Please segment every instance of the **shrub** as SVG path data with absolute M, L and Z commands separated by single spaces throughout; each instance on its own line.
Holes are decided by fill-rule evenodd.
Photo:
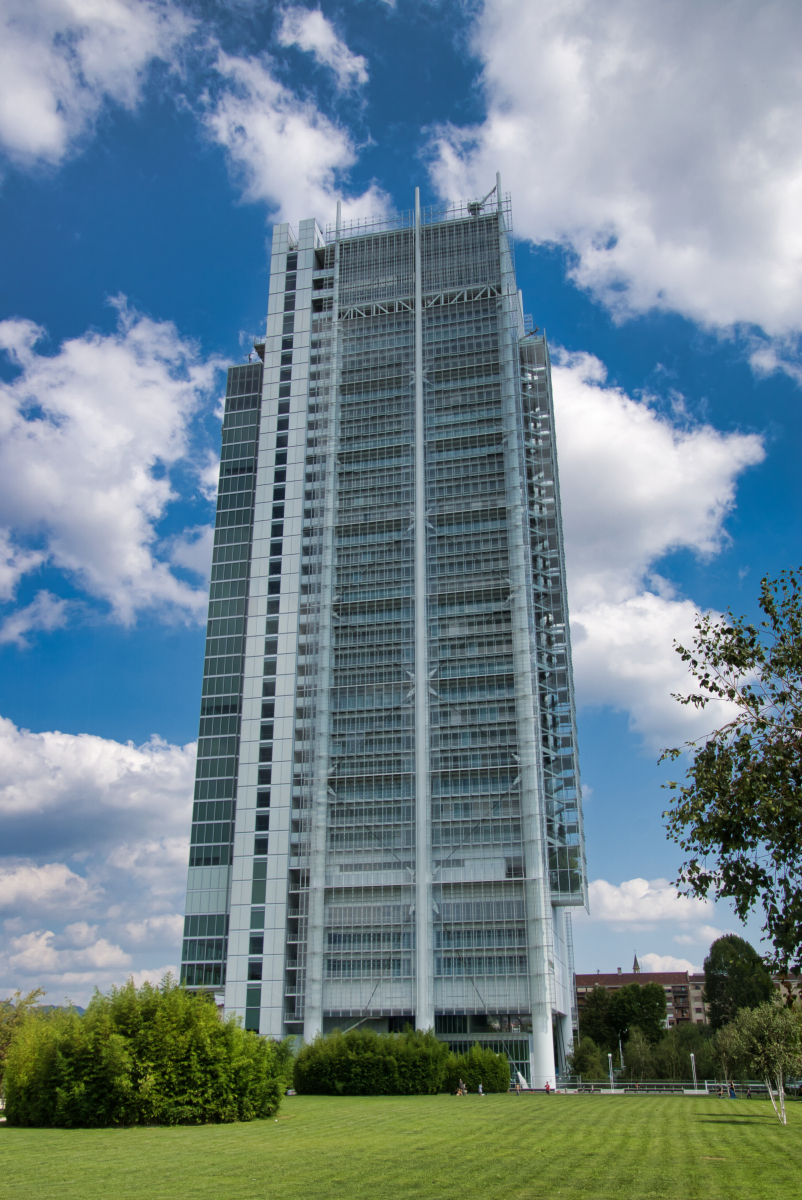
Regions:
M 355 1095 L 395 1095 L 436 1094 L 444 1089 L 449 1059 L 448 1047 L 437 1039 L 431 1031 L 424 1032 L 407 1029 L 404 1033 L 380 1035 L 371 1030 L 355 1029 L 342 1034 L 338 1029 L 327 1035 L 320 1035 L 312 1042 L 302 1047 L 295 1061 L 294 1088 L 302 1094 Z
M 581 1037 L 568 1057 L 571 1074 L 579 1075 L 585 1080 L 594 1081 L 609 1078 L 609 1073 L 606 1055 L 590 1036 L 585 1035 Z
M 469 1091 L 476 1092 L 481 1081 L 484 1093 L 508 1092 L 510 1085 L 510 1073 L 509 1060 L 505 1054 L 496 1054 L 490 1049 L 475 1043 L 467 1053 L 458 1056 L 450 1055 L 447 1079 L 447 1091 L 456 1092 L 459 1080 L 462 1079 Z
M 96 994 L 82 1017 L 72 1009 L 30 1014 L 17 1031 L 9 1049 L 5 1076 L 7 1121 L 13 1126 L 95 1127 L 141 1123 L 174 1125 L 247 1120 L 271 1116 L 278 1108 L 281 1092 L 280 1070 L 274 1045 L 240 1028 L 234 1017 L 221 1022 L 212 997 L 188 992 L 167 976 L 160 987 L 147 984 L 137 991 L 132 980 L 106 995 Z

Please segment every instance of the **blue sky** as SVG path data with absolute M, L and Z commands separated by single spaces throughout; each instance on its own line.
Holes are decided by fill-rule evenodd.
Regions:
M 726 907 L 679 899 L 670 885 L 680 858 L 663 833 L 660 750 L 708 727 L 670 698 L 686 683 L 671 641 L 688 636 L 698 608 L 754 613 L 759 578 L 799 564 L 800 482 L 802 84 L 796 59 L 802 15 L 792 4 L 523 0 L 285 5 L 4 0 L 0 4 L 0 838 L 0 993 L 37 985 L 79 1001 L 127 975 L 153 979 L 178 961 L 223 370 L 263 327 L 267 298 L 267 244 L 274 219 L 331 221 L 338 197 L 351 215 L 409 208 L 417 184 L 425 202 L 485 194 L 499 172 L 513 199 L 517 268 L 526 306 L 552 343 L 592 907 L 575 918 L 577 970 L 628 968 L 634 950 L 651 970 L 683 962 L 699 967 L 715 931 L 739 928 Z

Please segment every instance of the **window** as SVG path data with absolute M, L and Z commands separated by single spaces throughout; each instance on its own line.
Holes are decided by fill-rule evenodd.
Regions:
M 261 955 L 263 952 L 263 947 L 264 939 L 263 935 L 250 935 L 249 952 L 250 955 Z

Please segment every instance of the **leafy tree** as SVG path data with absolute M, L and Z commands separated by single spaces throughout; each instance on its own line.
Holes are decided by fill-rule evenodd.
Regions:
M 774 987 L 771 976 L 760 956 L 746 940 L 734 934 L 728 934 L 714 941 L 704 962 L 705 984 L 705 1001 L 708 1006 L 711 1026 L 716 1030 L 735 1018 L 738 1011 L 743 1008 L 755 1008 L 774 997 Z
M 741 1043 L 743 1056 L 748 1058 L 756 1072 L 764 1078 L 775 1113 L 783 1125 L 787 1124 L 785 1108 L 784 1079 L 787 1074 L 798 1072 L 802 1067 L 802 1041 L 799 1021 L 796 1015 L 776 1002 L 765 1003 L 754 1009 L 742 1009 L 731 1026 Z M 773 1095 L 772 1082 L 776 1086 L 779 1103 L 779 1112 Z
M 629 1037 L 626 1043 L 624 1056 L 625 1068 L 625 1076 L 632 1081 L 640 1082 L 646 1079 L 655 1078 L 654 1060 L 653 1049 L 649 1041 L 640 1029 L 634 1026 L 630 1031 Z
M 713 1044 L 714 1061 L 720 1078 L 727 1080 L 737 1077 L 749 1077 L 751 1065 L 746 1056 L 743 1041 L 735 1023 L 726 1024 L 716 1032 Z
M 657 983 L 625 985 L 610 994 L 608 1013 L 608 1023 L 612 1036 L 613 1045 L 617 1045 L 620 1036 L 623 1041 L 631 1029 L 637 1027 L 650 1043 L 655 1043 L 665 1035 L 666 1001 L 664 989 Z
M 577 1044 L 568 1056 L 569 1073 L 581 1076 L 583 1080 L 594 1081 L 608 1078 L 608 1065 L 605 1052 L 600 1049 L 592 1038 L 586 1035 L 581 1037 Z
M 620 1037 L 622 1042 L 626 1040 L 630 1029 L 638 1027 L 650 1042 L 657 1042 L 665 1033 L 666 1005 L 664 989 L 655 983 L 625 985 L 618 989 L 609 991 L 598 985 L 586 994 L 585 1001 L 579 1015 L 580 1035 L 592 1038 L 596 1045 L 606 1052 L 617 1051 Z
M 38 1000 L 46 994 L 42 988 L 37 988 L 24 996 L 18 989 L 11 998 L 0 1000 L 0 1084 L 3 1077 L 5 1062 L 12 1039 L 24 1019 L 35 1007 Z
M 724 617 L 699 616 L 691 648 L 675 647 L 697 682 L 698 690 L 677 700 L 703 710 L 713 699 L 728 702 L 734 714 L 730 720 L 701 740 L 685 744 L 692 756 L 684 786 L 674 780 L 665 786 L 676 793 L 666 814 L 668 833 L 688 856 L 677 877 L 686 894 L 731 899 L 741 920 L 760 904 L 765 915 L 764 932 L 772 944 L 774 964 L 784 973 L 802 966 L 802 572 L 788 570 L 776 580 L 762 579 L 759 602 L 764 618 L 756 625 L 728 610 Z M 683 748 L 665 750 L 660 760 L 679 758 Z
M 613 1036 L 610 1021 L 610 1005 L 611 993 L 597 984 L 590 992 L 586 993 L 584 1002 L 579 1012 L 579 1029 L 581 1038 L 590 1038 L 595 1045 L 606 1052 L 612 1048 Z
M 96 992 L 83 1017 L 74 1010 L 57 1009 L 29 1014 L 21 1023 L 10 1044 L 6 1070 L 6 1117 L 11 1126 L 99 1127 L 111 1125 L 225 1122 L 270 1116 L 277 1110 L 282 1092 L 273 1044 L 240 1028 L 234 1017 L 222 1022 L 212 998 L 183 990 L 168 974 L 159 988 L 148 984 L 137 990 L 132 981 L 104 996 Z

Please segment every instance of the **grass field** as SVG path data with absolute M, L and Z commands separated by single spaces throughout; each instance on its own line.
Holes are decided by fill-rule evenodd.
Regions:
M 297 1097 L 284 1099 L 278 1121 L 198 1128 L 145 1128 L 93 1131 L 20 1130 L 0 1125 L 0 1194 L 4 1200 L 178 1200 L 212 1197 L 221 1200 L 297 1197 L 301 1200 L 435 1200 L 519 1200 L 532 1197 L 665 1198 L 672 1200 L 758 1200 L 796 1193 L 802 1168 L 802 1103 L 790 1103 L 787 1129 L 780 1128 L 768 1102 L 671 1097 L 523 1096 L 492 1095 L 487 1097 L 351 1098 Z

